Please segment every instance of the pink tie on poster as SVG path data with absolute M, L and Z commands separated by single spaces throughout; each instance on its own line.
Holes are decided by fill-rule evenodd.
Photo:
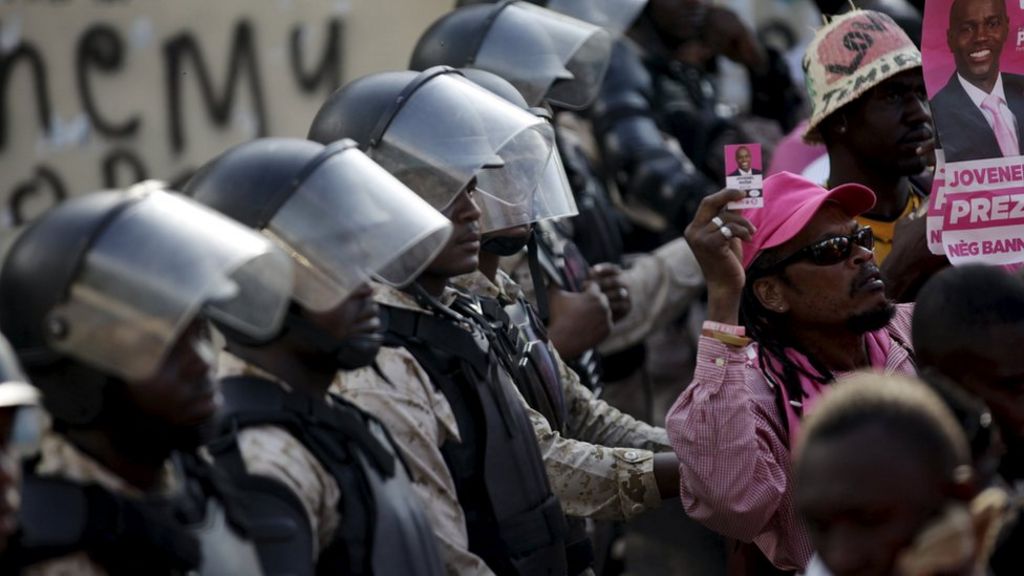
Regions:
M 992 128 L 997 140 L 1003 157 L 1019 155 L 1019 148 L 1015 132 L 1011 128 L 1003 117 L 1001 109 L 1005 104 L 1005 100 L 995 94 L 990 94 L 981 103 L 981 109 L 989 112 L 992 118 Z
M 1024 156 L 1020 155 L 1021 129 L 1024 124 L 1024 10 L 1019 0 L 1006 0 L 1003 6 L 989 0 L 959 0 L 954 7 L 954 0 L 929 0 L 925 7 L 922 55 L 923 72 L 932 112 L 945 162 L 939 162 L 928 215 L 928 244 L 934 252 L 940 244 L 953 265 L 977 262 L 1014 268 L 1024 261 Z

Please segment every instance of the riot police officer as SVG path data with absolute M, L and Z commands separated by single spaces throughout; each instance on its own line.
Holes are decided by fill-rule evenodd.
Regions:
M 229 473 L 247 497 L 254 536 L 266 574 L 398 574 L 440 576 L 443 572 L 434 534 L 389 435 L 376 419 L 335 394 L 326 395 L 336 372 L 371 365 L 381 341 L 377 308 L 365 283 L 373 272 L 399 285 L 406 283 L 448 242 L 452 224 L 361 152 L 350 139 L 325 146 L 307 140 L 259 139 L 236 147 L 210 162 L 191 179 L 184 191 L 195 199 L 264 233 L 291 253 L 297 273 L 291 304 L 282 332 L 264 343 L 229 332 L 221 369 L 225 407 L 218 438 L 209 445 L 217 466 Z M 282 522 L 292 528 L 282 533 Z
M 264 337 L 278 331 L 292 283 L 288 257 L 259 235 L 180 196 L 143 184 L 127 191 L 98 192 L 74 198 L 52 209 L 19 234 L 8 252 L 0 272 L 0 325 L 35 385 L 40 388 L 53 424 L 41 441 L 38 456 L 26 466 L 19 546 L 24 573 L 127 574 L 260 574 L 255 551 L 245 535 L 245 518 L 230 486 L 195 454 L 208 433 L 221 400 L 210 369 L 215 354 L 205 317 L 252 337 Z
M 425 71 L 381 73 L 358 80 L 334 93 L 314 118 L 309 137 L 323 143 L 349 136 L 360 142 L 367 153 L 451 220 L 455 230 L 449 243 L 404 292 L 378 285 L 376 295 L 385 323 L 385 346 L 377 357 L 377 370 L 365 369 L 339 374 L 338 389 L 355 403 L 377 415 L 388 425 L 409 461 L 416 484 L 427 499 L 449 572 L 463 574 L 566 574 L 565 522 L 558 499 L 552 494 L 541 453 L 524 404 L 489 339 L 489 324 L 481 317 L 478 300 L 447 285 L 450 278 L 476 269 L 481 229 L 513 227 L 529 220 L 531 194 L 551 159 L 555 141 L 549 125 L 474 85 L 451 68 L 439 67 Z M 493 206 L 485 223 L 478 204 Z

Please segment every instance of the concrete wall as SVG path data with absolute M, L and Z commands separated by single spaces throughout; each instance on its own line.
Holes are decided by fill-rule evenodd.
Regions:
M 304 136 L 313 115 L 327 94 L 346 80 L 377 71 L 404 68 L 415 39 L 431 22 L 453 6 L 453 0 L 10 0 L 0 3 L 0 229 L 29 220 L 65 197 L 102 188 L 124 186 L 145 177 L 180 182 L 205 161 L 234 144 L 259 136 Z

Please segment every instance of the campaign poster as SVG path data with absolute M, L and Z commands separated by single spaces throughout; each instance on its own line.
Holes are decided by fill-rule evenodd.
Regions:
M 945 214 L 945 168 L 944 153 L 940 148 L 935 151 L 936 160 L 934 176 L 927 209 L 927 242 L 930 253 L 937 255 L 945 255 L 945 249 L 942 242 L 943 225 Z
M 745 191 L 747 195 L 744 199 L 727 204 L 727 208 L 734 209 L 763 208 L 764 204 L 762 192 L 763 162 L 760 144 L 754 143 L 725 145 L 726 187 Z
M 954 265 L 975 262 L 999 265 L 1014 265 L 1024 261 L 1024 132 L 1024 8 L 1020 0 L 930 0 L 926 5 L 922 45 L 924 78 L 945 162 L 939 197 L 933 199 L 932 219 L 941 216 L 941 223 L 929 227 L 929 241 L 936 228 L 946 255 Z

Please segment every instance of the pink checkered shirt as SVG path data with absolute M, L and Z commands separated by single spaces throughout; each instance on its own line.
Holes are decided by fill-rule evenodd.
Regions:
M 725 536 L 746 542 L 754 542 L 777 568 L 802 570 L 810 560 L 813 551 L 807 530 L 794 512 L 790 450 L 784 421 L 778 410 L 773 390 L 758 367 L 755 346 L 744 349 L 728 346 L 716 339 L 702 337 L 698 345 L 697 364 L 692 383 L 681 394 L 668 413 L 666 426 L 672 446 L 680 461 L 680 490 L 683 506 L 689 515 Z M 899 305 L 887 329 L 893 340 L 885 367 L 887 373 L 916 374 L 910 346 L 912 304 Z

